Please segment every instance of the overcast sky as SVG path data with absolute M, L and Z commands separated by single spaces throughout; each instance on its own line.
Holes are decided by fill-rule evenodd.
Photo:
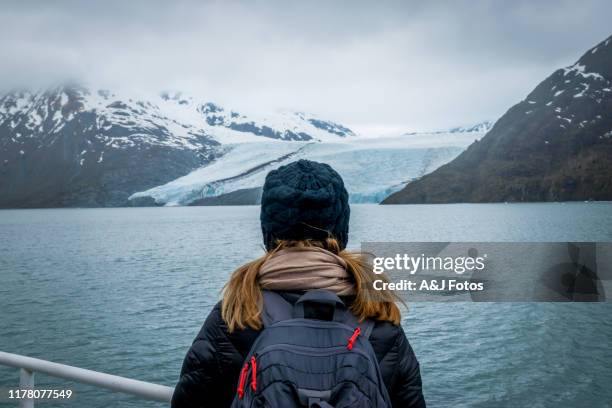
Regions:
M 141 92 L 175 89 L 249 113 L 261 113 L 282 108 L 311 112 L 369 133 L 402 130 L 439 129 L 498 117 L 555 69 L 574 63 L 586 50 L 612 33 L 612 2 L 608 0 L 552 1 L 368 1 L 284 1 L 229 2 L 80 1 L 2 2 L 0 14 L 0 88 L 45 86 L 53 82 L 74 79 L 98 86 Z

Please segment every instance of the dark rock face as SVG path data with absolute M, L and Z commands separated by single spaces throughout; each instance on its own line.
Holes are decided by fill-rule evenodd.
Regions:
M 259 136 L 282 140 L 305 141 L 312 140 L 311 136 L 303 132 L 299 132 L 297 133 L 290 130 L 279 131 L 275 130 L 268 126 L 263 125 L 259 126 L 252 122 L 240 123 L 232 122 L 226 125 L 230 129 L 237 131 L 249 133 Z M 211 126 L 210 117 L 207 117 L 207 121 Z M 214 116 L 217 123 L 219 121 L 218 116 Z M 222 120 L 219 124 L 223 124 Z
M 311 118 L 307 120 L 314 126 L 318 128 L 337 135 L 341 137 L 344 137 L 353 135 L 353 132 L 349 129 L 343 126 L 333 122 L 321 120 L 319 119 Z
M 29 207 L 90 207 L 127 205 L 129 196 L 134 192 L 165 183 L 209 162 L 215 156 L 218 143 L 198 130 L 185 127 L 182 137 L 177 139 L 168 126 L 177 125 L 143 102 L 113 100 L 113 95 L 107 91 L 98 91 L 95 96 L 83 87 L 60 87 L 43 93 L 13 92 L 0 98 L 0 208 Z
M 565 201 L 584 200 L 612 200 L 612 36 L 589 50 L 575 65 L 558 70 L 536 87 L 527 98 L 514 106 L 498 120 L 484 138 L 473 144 L 456 159 L 414 182 L 384 200 L 382 204 L 421 203 L 485 202 Z

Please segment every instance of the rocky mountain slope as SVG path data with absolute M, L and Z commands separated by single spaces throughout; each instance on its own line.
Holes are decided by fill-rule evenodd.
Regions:
M 560 201 L 585 200 L 612 200 L 612 36 L 589 50 L 573 65 L 556 71 L 536 87 L 525 99 L 508 110 L 485 136 L 452 161 L 386 198 L 383 204 L 416 203 L 489 202 Z
M 253 118 L 211 103 L 201 103 L 179 93 L 163 93 L 153 98 L 139 98 L 129 95 L 120 95 L 108 90 L 94 90 L 75 85 L 59 87 L 39 92 L 15 91 L 0 96 L 0 208 L 28 207 L 120 206 L 134 204 L 127 199 L 130 195 L 177 179 L 225 154 L 227 143 L 254 142 L 263 140 L 304 141 L 336 140 L 353 136 L 353 132 L 344 126 L 302 113 L 281 113 L 259 118 Z M 146 204 L 146 200 L 139 200 L 138 205 Z

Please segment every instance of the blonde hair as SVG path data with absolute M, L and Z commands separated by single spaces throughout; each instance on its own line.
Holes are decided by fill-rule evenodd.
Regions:
M 276 247 L 262 256 L 237 268 L 233 273 L 223 289 L 222 316 L 228 327 L 229 332 L 248 327 L 255 329 L 262 329 L 261 311 L 263 302 L 263 298 L 258 279 L 258 274 L 261 267 L 268 259 L 281 249 L 295 247 L 319 247 L 327 250 L 341 257 L 347 263 L 347 270 L 354 280 L 356 295 L 350 306 L 350 310 L 360 321 L 369 318 L 381 321 L 388 321 L 396 325 L 400 325 L 401 313 L 395 302 L 401 300 L 393 292 L 373 290 L 372 282 L 376 279 L 387 280 L 383 275 L 375 275 L 369 262 L 364 254 L 354 253 L 341 249 L 336 238 L 327 238 L 324 242 L 312 240 L 303 240 L 295 241 L 279 240 Z

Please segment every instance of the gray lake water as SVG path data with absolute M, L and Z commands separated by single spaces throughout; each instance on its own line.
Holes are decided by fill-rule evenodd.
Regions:
M 218 301 L 221 287 L 236 266 L 262 253 L 257 207 L 187 207 L 179 208 L 0 210 L 0 350 L 17 353 L 172 386 L 176 381 L 184 355 L 211 307 Z M 612 407 L 612 303 L 413 303 L 402 324 L 421 364 L 426 399 L 431 407 Z M 508 204 L 391 206 L 353 205 L 349 247 L 359 247 L 360 241 L 612 241 L 612 203 L 570 203 L 562 204 Z M 43 406 L 118 407 L 163 407 L 127 396 L 37 375 L 37 385 L 76 389 L 72 402 L 58 404 L 46 402 Z M 18 371 L 0 366 L 0 389 L 18 386 Z

